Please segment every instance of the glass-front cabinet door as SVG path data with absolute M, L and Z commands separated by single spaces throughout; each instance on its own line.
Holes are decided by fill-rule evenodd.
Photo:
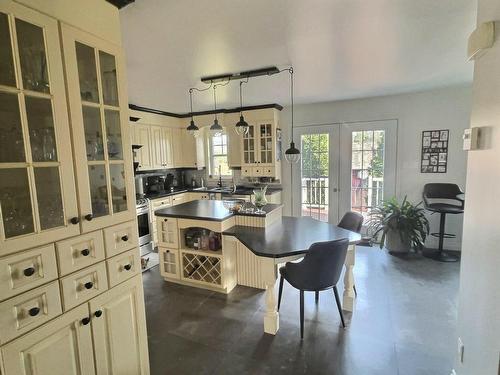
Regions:
M 59 45 L 59 37 L 57 21 L 19 5 L 1 2 L 0 8 L 0 256 L 16 251 L 74 235 L 80 233 L 71 151 L 62 62 Z
M 249 125 L 249 131 L 242 136 L 242 142 L 243 148 L 242 146 L 243 158 L 243 164 L 252 164 L 256 163 L 256 145 L 257 147 L 255 125 Z
M 126 92 L 122 52 L 120 47 L 63 24 L 62 34 L 73 137 L 73 143 L 81 216 L 82 230 L 86 232 L 109 225 L 133 219 L 135 215 L 135 200 L 132 183 L 133 179 L 131 148 L 127 115 L 128 105 Z
M 262 122 L 258 124 L 259 130 L 259 163 L 266 165 L 272 165 L 273 161 L 273 146 L 274 142 L 273 131 L 273 126 L 271 122 Z

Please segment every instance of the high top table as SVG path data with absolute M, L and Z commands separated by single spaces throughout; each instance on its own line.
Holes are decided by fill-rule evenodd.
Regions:
M 346 238 L 350 241 L 345 263 L 346 269 L 344 279 L 343 303 L 342 308 L 347 311 L 353 311 L 355 298 L 353 269 L 355 261 L 355 245 L 361 241 L 360 234 L 340 228 L 334 225 L 322 222 L 306 217 L 291 217 L 283 216 L 280 220 L 264 228 L 251 227 L 236 225 L 223 232 L 224 236 L 232 236 L 239 241 L 253 253 L 261 259 L 261 271 L 266 287 L 266 310 L 264 318 L 264 332 L 270 334 L 276 334 L 279 328 L 279 314 L 277 310 L 277 303 L 275 286 L 278 274 L 278 265 L 283 263 L 301 258 L 306 254 L 310 246 L 316 242 L 331 241 Z

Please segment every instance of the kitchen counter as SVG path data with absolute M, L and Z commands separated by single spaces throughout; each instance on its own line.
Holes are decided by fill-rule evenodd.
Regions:
M 281 220 L 277 221 L 266 228 L 260 228 L 244 226 L 233 226 L 222 234 L 235 237 L 256 255 L 264 257 L 277 258 L 293 256 L 306 253 L 311 245 L 316 242 L 329 241 L 336 239 L 347 238 L 350 244 L 355 244 L 360 242 L 361 238 L 360 234 L 346 230 L 331 224 L 322 222 L 306 217 L 291 217 L 283 216 Z
M 233 213 L 229 211 L 224 207 L 224 203 L 222 201 L 212 200 L 196 200 L 175 206 L 155 211 L 155 215 L 161 217 L 168 217 L 199 220 L 214 221 L 221 222 L 233 216 L 243 216 L 264 217 L 269 213 L 283 206 L 282 205 L 274 204 L 269 204 L 263 207 L 263 209 L 266 213 L 266 215 L 261 215 L 254 213 Z

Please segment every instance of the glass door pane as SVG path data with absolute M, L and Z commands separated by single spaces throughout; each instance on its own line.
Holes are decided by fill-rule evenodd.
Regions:
M 76 41 L 76 54 L 78 69 L 80 88 L 80 93 L 82 101 L 87 101 L 95 103 L 99 102 L 97 79 L 96 60 L 94 49 Z
M 47 98 L 37 98 L 26 96 L 25 101 L 30 139 L 32 158 L 34 162 L 42 162 L 57 161 L 57 150 L 51 100 Z
M 352 152 L 351 159 L 351 209 L 360 213 L 367 218 L 371 209 L 381 203 L 384 197 L 384 193 L 385 145 L 385 130 L 361 130 L 352 132 L 351 141 Z
M 243 147 L 244 163 L 247 164 L 251 164 L 255 163 L 255 128 L 253 125 L 249 125 L 249 129 L 248 133 L 244 134 L 243 137 Z
M 107 186 L 107 181 L 105 169 L 105 165 L 92 165 L 88 167 L 89 174 L 90 192 L 92 208 L 92 215 L 95 217 L 99 217 L 104 216 L 109 214 L 109 206 Z
M 117 76 L 115 60 L 115 57 L 103 51 L 99 51 L 100 68 L 104 104 L 108 105 L 117 106 L 119 105 L 118 99 Z
M 3 223 L 4 234 L 6 238 L 9 238 L 34 232 L 33 214 L 28 176 L 26 168 L 10 168 L 8 169 L 0 169 L 0 200 Z
M 64 214 L 60 181 L 59 168 L 55 167 L 44 167 L 40 168 L 35 168 L 34 172 L 37 197 L 41 229 L 44 230 L 62 226 L 64 225 Z
M 46 93 L 50 93 L 44 37 L 42 28 L 19 19 L 16 19 L 16 27 L 20 61 L 21 65 L 22 80 L 24 89 Z
M 13 58 L 8 17 L 5 13 L 0 13 L 0 85 L 4 85 L 14 87 L 16 86 Z
M 318 220 L 328 222 L 329 218 L 329 191 L 330 187 L 329 174 L 330 165 L 329 156 L 329 133 L 321 134 L 305 134 L 301 135 L 301 151 L 302 155 L 301 162 L 301 216 L 309 216 Z
M 17 94 L 7 93 L 0 92 L 0 163 L 5 163 L 26 162 L 24 146 L 23 133 L 21 122 L 19 102 Z

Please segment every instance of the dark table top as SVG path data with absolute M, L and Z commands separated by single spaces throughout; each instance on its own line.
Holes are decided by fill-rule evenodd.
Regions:
M 360 234 L 343 229 L 331 224 L 322 222 L 306 217 L 293 217 L 283 216 L 281 221 L 278 221 L 265 228 L 261 228 L 241 226 L 235 226 L 225 231 L 223 235 L 230 235 L 235 237 L 256 255 L 265 257 L 276 258 L 298 255 L 306 253 L 311 245 L 316 242 L 330 241 L 338 239 L 347 238 L 351 244 L 360 242 L 361 238 Z
M 155 211 L 155 216 L 165 217 L 169 217 L 189 219 L 213 221 L 223 221 L 235 215 L 252 216 L 263 217 L 266 215 L 260 215 L 253 213 L 230 213 L 224 206 L 223 201 L 215 200 L 196 200 L 194 201 L 188 202 L 171 207 L 166 208 Z M 267 213 L 268 213 L 282 206 L 277 204 L 268 204 L 262 208 Z

